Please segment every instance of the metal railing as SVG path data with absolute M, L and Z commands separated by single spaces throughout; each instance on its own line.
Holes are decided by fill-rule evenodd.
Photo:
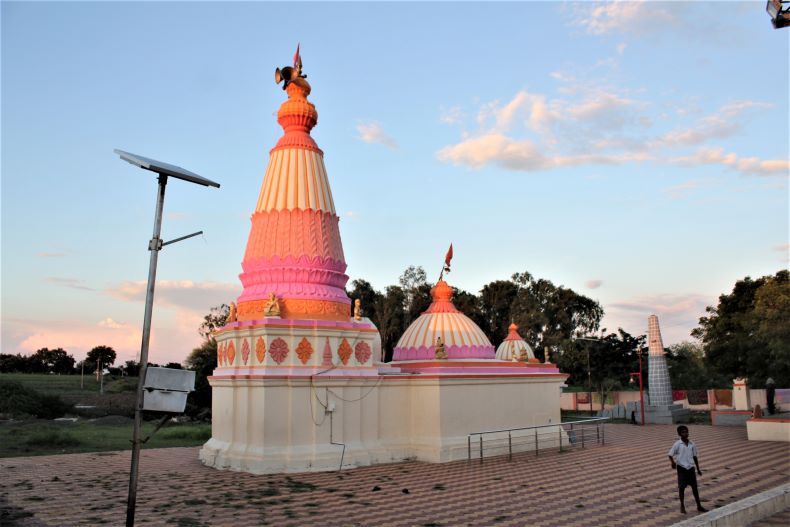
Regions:
M 515 452 L 525 452 L 534 450 L 536 458 L 541 449 L 558 448 L 560 452 L 574 448 L 580 448 L 584 449 L 586 445 L 595 444 L 605 444 L 605 422 L 611 420 L 608 416 L 562 422 L 560 423 L 508 429 L 483 431 L 470 433 L 467 437 L 468 455 L 468 461 L 472 460 L 473 442 L 479 451 L 479 457 L 481 464 L 485 456 L 485 449 L 501 451 L 494 455 L 502 455 L 506 453 L 511 461 Z M 494 436 L 487 439 L 483 436 Z M 487 445 L 483 445 L 485 441 L 489 441 Z M 477 440 L 473 441 L 475 435 Z

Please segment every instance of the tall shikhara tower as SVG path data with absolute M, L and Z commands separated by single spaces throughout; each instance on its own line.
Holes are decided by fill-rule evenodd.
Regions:
M 350 316 L 350 301 L 344 289 L 348 279 L 339 230 L 339 219 L 335 210 L 322 152 L 310 135 L 318 116 L 314 105 L 307 100 L 310 87 L 304 79 L 301 83 L 290 82 L 286 88 L 288 99 L 280 107 L 277 120 L 285 132 L 270 153 L 270 158 L 252 220 L 252 226 L 242 266 L 243 272 L 240 276 L 244 290 L 238 301 L 238 321 L 261 319 L 268 299 L 273 292 L 279 303 L 282 318 L 348 321 Z
M 352 316 L 351 301 L 344 290 L 348 279 L 336 212 L 321 150 L 309 133 L 319 119 L 315 106 L 307 100 L 311 88 L 301 70 L 301 58 L 297 49 L 294 66 L 276 70 L 276 79 L 283 82 L 288 98 L 279 108 L 277 120 L 285 132 L 272 150 L 251 220 L 252 224 L 240 274 L 243 290 L 225 326 L 215 334 L 218 344 L 218 369 L 214 376 L 243 373 L 287 375 L 310 375 L 319 370 L 332 370 L 329 374 L 372 375 L 378 373 L 374 364 L 380 357 L 380 337 L 374 325 L 358 313 Z

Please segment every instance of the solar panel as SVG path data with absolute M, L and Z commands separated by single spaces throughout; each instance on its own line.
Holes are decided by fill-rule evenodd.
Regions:
M 134 165 L 147 170 L 168 176 L 173 177 L 201 185 L 219 188 L 220 184 L 202 177 L 181 167 L 117 149 L 113 151 L 120 156 L 120 158 Z

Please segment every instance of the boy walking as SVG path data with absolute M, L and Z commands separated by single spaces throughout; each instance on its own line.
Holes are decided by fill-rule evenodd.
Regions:
M 684 425 L 677 426 L 677 432 L 680 437 L 673 445 L 669 451 L 668 455 L 673 469 L 677 469 L 678 484 L 681 513 L 686 514 L 684 499 L 684 492 L 686 487 L 690 485 L 699 512 L 708 512 L 701 503 L 698 490 L 695 472 L 695 467 L 697 474 L 702 475 L 699 465 L 697 449 L 695 444 L 689 440 L 689 429 Z

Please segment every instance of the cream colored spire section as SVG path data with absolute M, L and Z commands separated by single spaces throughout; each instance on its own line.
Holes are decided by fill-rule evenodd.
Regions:
M 272 151 L 255 211 L 259 212 L 281 210 L 308 209 L 319 210 L 336 214 L 322 154 L 313 150 L 302 148 L 283 148 Z

